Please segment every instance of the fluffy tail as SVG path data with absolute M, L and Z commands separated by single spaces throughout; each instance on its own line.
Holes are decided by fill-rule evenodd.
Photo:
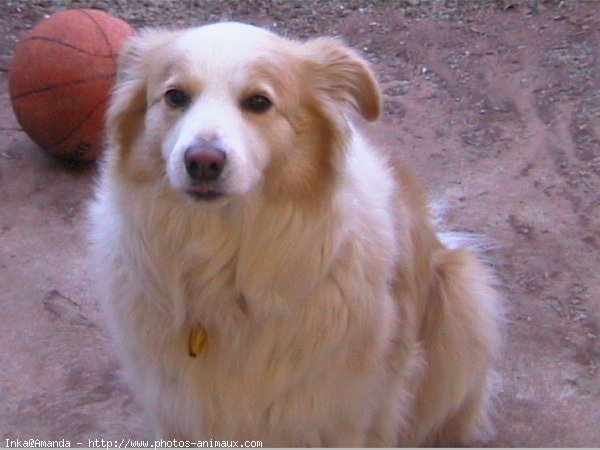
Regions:
M 489 419 L 489 391 L 492 374 L 492 367 L 500 347 L 499 321 L 501 316 L 497 293 L 493 287 L 493 281 L 488 269 L 466 248 L 443 249 L 434 254 L 432 276 L 429 289 L 429 294 L 422 323 L 421 338 L 425 353 L 426 365 L 425 372 L 417 390 L 413 430 L 416 444 L 463 445 L 485 439 L 491 431 Z

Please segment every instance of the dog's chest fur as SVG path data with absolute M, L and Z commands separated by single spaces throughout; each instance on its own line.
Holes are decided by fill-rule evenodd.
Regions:
M 108 308 L 125 352 L 136 355 L 134 372 L 145 376 L 131 381 L 150 404 L 163 403 L 179 410 L 185 419 L 168 432 L 187 436 L 201 422 L 203 429 L 192 432 L 200 436 L 234 435 L 248 438 L 257 429 L 280 433 L 298 419 L 299 411 L 313 411 L 314 430 L 321 430 L 331 412 L 344 410 L 345 401 L 355 402 L 357 394 L 372 402 L 377 376 L 353 378 L 350 374 L 385 370 L 373 360 L 384 356 L 397 314 L 389 292 L 396 254 L 393 245 L 394 224 L 388 212 L 392 189 L 384 168 L 381 172 L 381 197 L 372 195 L 372 187 L 360 182 L 352 167 L 362 170 L 365 164 L 379 164 L 374 157 L 349 158 L 348 174 L 351 182 L 341 182 L 339 191 L 325 209 L 309 213 L 288 206 L 266 207 L 260 198 L 219 210 L 202 209 L 191 203 L 165 198 L 162 190 L 143 189 L 138 192 L 122 191 L 122 198 L 104 199 L 96 207 L 111 209 L 110 216 L 122 216 L 122 222 L 104 230 L 111 235 L 106 257 L 115 261 L 115 270 L 120 266 L 137 269 L 121 276 L 119 303 Z M 188 355 L 189 330 L 199 324 L 207 329 L 207 340 L 202 352 L 194 359 Z M 301 442 L 323 445 L 322 437 L 272 435 L 275 442 Z M 370 208 L 382 214 L 352 214 L 362 208 Z M 335 373 L 349 374 L 342 384 Z M 262 412 L 247 417 L 239 411 Z

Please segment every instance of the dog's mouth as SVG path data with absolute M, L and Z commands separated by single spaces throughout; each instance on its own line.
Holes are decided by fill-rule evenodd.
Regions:
M 220 191 L 206 186 L 198 185 L 191 188 L 187 190 L 187 194 L 188 194 L 195 199 L 201 201 L 213 201 L 217 199 L 223 197 L 224 193 Z
M 190 191 L 192 190 L 186 192 L 195 199 L 197 200 L 206 201 L 212 201 L 217 199 L 225 195 L 221 192 L 212 190 L 209 190 L 205 192 L 195 191 Z

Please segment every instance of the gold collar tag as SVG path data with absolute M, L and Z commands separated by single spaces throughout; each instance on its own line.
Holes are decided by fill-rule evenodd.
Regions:
M 207 337 L 207 332 L 205 327 L 201 325 L 198 325 L 191 328 L 188 340 L 188 348 L 189 356 L 194 358 L 198 356 L 203 350 Z

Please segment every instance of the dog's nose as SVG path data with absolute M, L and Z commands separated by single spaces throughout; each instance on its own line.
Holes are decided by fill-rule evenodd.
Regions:
M 226 162 L 226 153 L 213 143 L 206 141 L 202 141 L 191 146 L 184 152 L 184 160 L 187 173 L 193 180 L 207 182 L 214 181 L 218 179 L 224 169 Z

